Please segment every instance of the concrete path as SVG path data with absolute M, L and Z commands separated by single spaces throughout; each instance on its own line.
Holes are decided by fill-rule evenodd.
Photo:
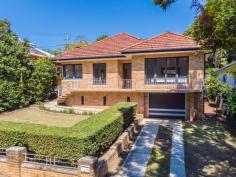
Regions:
M 181 122 L 168 120 L 146 119 L 144 121 L 144 126 L 131 150 L 128 155 L 122 167 L 118 174 L 113 177 L 143 177 L 145 173 L 146 169 L 152 150 L 158 131 L 160 125 L 166 126 L 168 125 L 173 127 L 172 144 L 171 154 L 170 167 L 170 177 L 185 177 L 185 171 L 184 154 L 183 135 L 182 126 Z
M 115 177 L 143 177 L 150 157 L 157 133 L 158 132 L 159 124 L 156 122 L 146 122 L 144 126 L 136 140 L 136 141 L 128 155 L 120 171 Z
M 170 177 L 184 177 L 186 176 L 185 167 L 184 147 L 183 140 L 183 135 L 182 124 L 180 123 L 174 123 L 172 127 L 173 127 L 172 144 L 171 154 L 170 171 Z

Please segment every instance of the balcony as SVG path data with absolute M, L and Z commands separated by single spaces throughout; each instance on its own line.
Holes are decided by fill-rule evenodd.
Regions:
M 59 86 L 61 89 L 63 93 L 69 92 L 80 91 L 96 91 L 100 92 L 104 91 L 119 92 L 154 92 L 185 92 L 202 91 L 203 87 L 203 82 L 202 80 L 188 79 L 187 77 L 184 77 L 180 78 L 159 78 L 145 79 L 147 80 L 142 79 L 138 80 L 130 79 L 115 79 L 110 81 L 100 80 L 93 80 L 89 81 L 81 80 L 63 80 L 61 85 Z

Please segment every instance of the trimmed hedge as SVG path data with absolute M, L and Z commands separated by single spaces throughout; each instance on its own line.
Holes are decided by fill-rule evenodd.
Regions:
M 69 128 L 54 127 L 50 127 L 42 125 L 26 124 L 7 122 L 0 121 L 0 147 L 5 148 L 16 145 L 20 146 L 24 146 L 28 148 L 28 150 L 34 152 L 39 155 L 43 155 L 59 157 L 64 158 L 79 158 L 86 155 L 99 156 L 104 153 L 130 124 L 134 120 L 136 112 L 136 103 L 119 103 L 101 112 L 94 115 L 87 119 L 80 122 Z

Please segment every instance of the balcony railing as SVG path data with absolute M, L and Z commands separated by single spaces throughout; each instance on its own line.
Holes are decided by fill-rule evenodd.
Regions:
M 93 85 L 106 85 L 106 80 L 104 79 L 93 79 Z
M 165 84 L 184 84 L 188 82 L 188 77 L 160 77 L 158 78 L 151 78 L 145 79 L 145 84 L 150 85 Z
M 171 91 L 180 90 L 202 90 L 203 88 L 203 81 L 201 80 L 193 79 L 189 79 L 186 77 L 181 77 L 179 78 L 157 78 L 142 80 L 143 79 L 138 80 L 130 79 L 119 79 L 108 82 L 104 80 L 90 80 L 92 81 L 84 80 L 63 80 L 61 86 L 60 94 L 64 95 L 63 94 L 71 91 L 90 90 L 95 90 L 93 91 L 100 90 L 98 91 L 108 90 L 112 91 L 117 90 L 132 90 L 137 91 L 154 90 L 152 91 L 159 90 L 173 90 Z
M 132 79 L 122 79 L 122 89 L 132 89 Z

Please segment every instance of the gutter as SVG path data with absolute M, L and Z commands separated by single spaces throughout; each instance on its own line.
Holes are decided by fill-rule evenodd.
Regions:
M 86 60 L 99 59 L 103 59 L 118 58 L 123 58 L 127 56 L 123 55 L 108 55 L 106 56 L 99 56 L 85 57 L 81 57 L 65 58 L 52 58 L 51 60 L 56 62 L 57 61 L 71 61 Z
M 199 47 L 193 47 L 189 48 L 181 48 L 165 49 L 160 49 L 156 50 L 158 49 L 144 50 L 131 50 L 121 51 L 122 54 L 129 54 L 142 53 L 146 53 L 161 52 L 168 52 L 183 51 L 187 51 L 198 50 L 201 48 Z

